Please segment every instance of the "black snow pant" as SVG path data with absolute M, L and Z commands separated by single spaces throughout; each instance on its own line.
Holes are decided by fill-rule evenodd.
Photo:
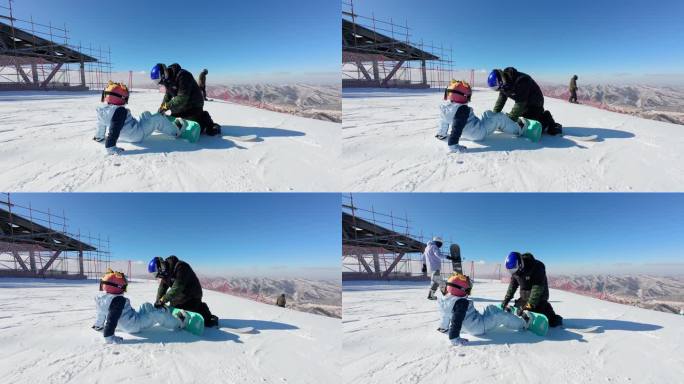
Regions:
M 463 321 L 465 317 L 469 305 L 469 301 L 465 299 L 461 299 L 456 301 L 452 310 L 452 317 L 450 322 L 449 331 L 449 340 L 454 339 L 460 337 L 460 333 Z
M 544 109 L 543 106 L 532 106 L 527 108 L 521 116 L 530 119 L 539 121 L 542 126 L 542 131 L 547 134 L 554 135 L 561 133 L 559 128 L 557 128 L 557 124 L 549 111 Z
M 217 129 L 214 126 L 215 124 L 207 111 L 205 111 L 201 108 L 194 108 L 186 110 L 182 112 L 176 113 L 172 113 L 172 117 L 178 117 L 197 122 L 201 128 L 201 133 L 211 136 L 213 136 L 219 133 Z
M 577 94 L 576 90 L 570 90 L 570 95 L 569 102 L 573 103 L 577 103 Z
M 551 305 L 548 301 L 543 301 L 537 305 L 537 307 L 533 309 L 533 313 L 534 312 L 540 313 L 546 316 L 549 321 L 549 327 L 555 327 L 562 324 L 562 317 L 558 316 Z M 515 301 L 515 306 L 521 308 L 528 303 L 527 301 L 520 298 Z
M 209 309 L 207 304 L 201 301 L 201 299 L 189 299 L 184 302 L 172 304 L 175 308 L 182 309 L 198 313 L 204 318 L 205 322 L 205 326 L 214 326 L 211 322 L 212 315 Z
M 208 100 L 206 94 L 206 86 L 200 86 L 200 89 L 204 99 L 206 101 Z

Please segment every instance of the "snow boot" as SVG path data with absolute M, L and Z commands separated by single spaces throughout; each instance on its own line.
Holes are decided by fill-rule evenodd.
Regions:
M 183 329 L 187 326 L 188 321 L 188 317 L 185 311 L 183 310 L 179 310 L 176 315 L 177 318 L 181 321 L 181 325 L 180 328 Z
M 219 325 L 218 317 L 214 315 L 211 315 L 209 319 L 205 321 L 205 327 L 215 327 Z
M 524 321 L 523 329 L 528 331 L 531 321 L 530 317 L 528 316 L 526 312 L 523 312 L 521 317 Z
M 437 300 L 437 298 L 434 294 L 434 291 L 431 290 L 428 295 L 427 299 L 430 300 Z
M 449 136 L 441 135 L 443 134 L 438 134 L 434 136 L 436 137 L 434 138 L 437 138 L 439 140 L 444 140 Z
M 538 142 L 541 138 L 542 130 L 542 126 L 538 121 L 520 117 L 517 124 L 521 127 L 519 132 L 519 136 L 525 137 L 529 139 L 533 142 Z
M 443 328 L 439 327 L 441 328 L 437 328 L 437 331 L 441 333 L 445 333 L 444 334 L 448 333 L 449 330 L 447 329 Z
M 119 155 L 123 153 L 124 151 L 124 149 L 119 147 L 113 146 L 114 147 L 110 147 L 106 148 L 106 154 L 109 155 Z
M 451 346 L 462 346 L 466 345 L 469 341 L 468 339 L 457 337 L 458 338 L 450 339 Z
M 552 126 L 548 127 L 547 131 L 545 132 L 549 135 L 561 135 L 562 133 L 562 125 L 557 123 L 556 123 Z
M 174 121 L 174 125 L 176 126 L 177 130 L 176 137 L 181 137 L 182 134 L 184 129 L 187 128 L 187 121 L 181 118 L 176 118 Z
M 464 153 L 467 151 L 467 147 L 460 145 L 456 144 L 458 145 L 450 145 L 449 148 L 449 152 L 452 153 Z
M 106 344 L 119 344 L 123 343 L 123 339 L 122 338 L 118 336 L 113 335 L 104 338 Z

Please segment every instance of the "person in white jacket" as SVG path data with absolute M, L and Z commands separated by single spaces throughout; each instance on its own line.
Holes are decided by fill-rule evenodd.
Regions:
M 104 104 L 97 107 L 97 125 L 94 140 L 98 142 L 104 142 L 106 153 L 111 155 L 123 152 L 122 148 L 116 146 L 118 141 L 134 143 L 140 142 L 152 135 L 156 131 L 179 138 L 183 128 L 188 124 L 182 119 L 177 119 L 173 122 L 161 113 L 153 114 L 147 111 L 143 112 L 138 120 L 132 117 L 130 110 L 123 106 L 127 104 L 129 95 L 128 88 L 122 84 L 109 81 L 107 88 L 103 91 L 101 100 Z
M 472 300 L 468 299 L 472 289 L 472 283 L 469 277 L 456 272 L 450 276 L 444 289 L 437 294 L 437 298 L 441 317 L 438 332 L 448 333 L 450 341 L 455 346 L 467 343 L 468 339 L 460 337 L 461 330 L 475 336 L 484 334 L 494 329 L 502 326 L 508 329 L 519 331 L 527 329 L 528 323 L 522 318 L 493 305 L 488 305 L 482 314 L 475 309 Z
M 105 291 L 95 296 L 96 310 L 96 318 L 92 328 L 103 333 L 105 344 L 119 344 L 124 340 L 120 337 L 115 335 L 115 329 L 128 333 L 137 333 L 158 324 L 163 327 L 171 330 L 182 329 L 185 325 L 186 317 L 182 310 L 178 318 L 172 315 L 167 308 L 156 309 L 152 303 L 144 303 L 137 312 L 131 307 L 129 299 L 123 296 L 127 286 L 127 279 L 123 273 L 108 269 L 100 282 L 100 290 Z
M 431 275 L 431 282 L 432 282 L 429 293 L 427 298 L 430 300 L 436 300 L 435 293 L 440 284 L 443 283 L 441 276 L 441 263 L 443 258 L 449 258 L 442 255 L 440 249 L 444 243 L 441 237 L 435 236 L 426 246 L 423 254 L 427 270 Z
M 481 141 L 498 130 L 519 136 L 524 132 L 527 122 L 524 118 L 519 124 L 513 121 L 505 113 L 497 113 L 488 110 L 484 112 L 481 119 L 475 116 L 472 108 L 467 105 L 471 98 L 472 94 L 471 86 L 467 82 L 454 80 L 444 92 L 444 101 L 440 106 L 440 119 L 439 128 L 435 137 L 441 140 L 448 139 L 449 152 L 466 152 L 466 147 L 459 144 L 460 138 L 472 141 Z

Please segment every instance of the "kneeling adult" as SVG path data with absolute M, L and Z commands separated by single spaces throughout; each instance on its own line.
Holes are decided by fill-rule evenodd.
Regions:
M 218 325 L 218 318 L 211 313 L 206 303 L 202 302 L 203 291 L 198 278 L 188 263 L 178 259 L 174 254 L 164 259 L 161 257 L 156 257 L 151 260 L 148 266 L 149 273 L 155 273 L 155 277 L 160 279 L 160 281 L 154 306 L 161 307 L 167 303 L 173 307 L 199 313 L 204 319 L 206 328 Z

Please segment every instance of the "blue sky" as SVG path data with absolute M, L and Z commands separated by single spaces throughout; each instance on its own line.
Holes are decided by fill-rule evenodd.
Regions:
M 654 81 L 675 78 L 684 85 L 684 24 L 681 18 L 684 13 L 684 2 L 677 0 L 664 0 L 651 3 L 633 0 L 586 0 L 564 1 L 532 0 L 505 1 L 393 0 L 358 0 L 353 2 L 357 14 L 393 21 L 403 25 L 408 22 L 413 40 L 431 42 L 453 48 L 457 68 L 489 69 L 513 66 L 546 81 L 560 80 L 566 82 L 572 74 L 577 73 L 580 79 L 598 81 L 603 79 L 611 81 L 647 79 Z M 674 73 L 678 76 L 664 76 Z
M 338 0 L 308 0 L 286 1 L 279 0 L 235 1 L 206 0 L 186 1 L 171 0 L 159 1 L 145 1 L 33 0 L 29 2 L 14 2 L 15 16 L 22 19 L 33 17 L 34 21 L 62 26 L 66 23 L 73 45 L 81 42 L 111 48 L 115 71 L 148 71 L 157 62 L 169 64 L 176 62 L 196 73 L 207 67 L 214 79 L 264 76 L 275 79 L 323 78 L 335 73 L 338 82 L 341 57 L 340 42 L 340 4 Z
M 280 274 L 328 277 L 339 274 L 340 234 L 340 194 L 285 194 L 273 193 L 257 194 L 247 193 L 225 194 L 128 193 L 112 194 L 67 193 L 30 194 L 16 193 L 10 196 L 14 203 L 60 214 L 64 211 L 71 231 L 109 236 L 114 259 L 142 260 L 146 264 L 154 256 L 166 256 L 174 254 L 205 273 L 236 274 L 259 274 L 263 272 L 271 276 Z
M 682 254 L 684 247 L 684 194 L 623 194 L 617 193 L 595 194 L 559 194 L 527 193 L 493 194 L 398 193 L 394 194 L 353 194 L 355 206 L 408 217 L 411 222 L 412 232 L 428 236 L 439 235 L 460 244 L 463 256 L 470 260 L 500 263 L 510 251 L 528 251 L 543 260 L 555 273 L 580 270 L 591 272 L 594 265 L 603 272 L 617 265 L 621 271 L 638 270 L 640 264 L 677 264 L 678 271 L 683 272 Z M 668 272 L 664 266 L 661 271 Z

